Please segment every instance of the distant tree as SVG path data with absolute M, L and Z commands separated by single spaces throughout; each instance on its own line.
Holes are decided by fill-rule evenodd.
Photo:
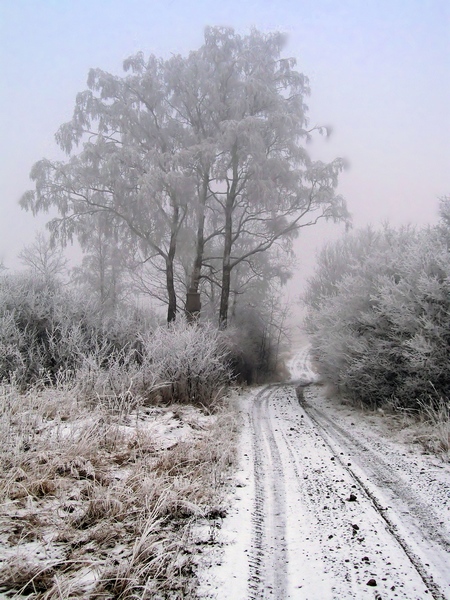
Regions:
M 368 226 L 366 228 L 346 233 L 341 239 L 326 243 L 317 255 L 316 267 L 313 276 L 309 278 L 306 292 L 302 295 L 302 300 L 308 307 L 317 309 L 338 293 L 339 285 L 345 276 L 358 271 L 370 255 L 375 254 L 379 249 L 383 234 Z M 386 226 L 383 230 L 386 232 L 390 229 Z
M 119 243 L 119 238 L 109 228 L 105 230 L 102 224 L 104 215 L 100 214 L 92 217 L 97 221 L 96 225 L 92 221 L 84 235 L 79 235 L 84 254 L 81 265 L 76 267 L 72 271 L 72 278 L 74 282 L 87 290 L 90 295 L 98 300 L 99 304 L 104 312 L 110 312 L 116 310 L 126 295 L 126 288 L 125 257 L 127 252 Z
M 61 248 L 54 245 L 42 232 L 36 233 L 35 241 L 31 244 L 24 247 L 18 256 L 23 265 L 27 267 L 36 274 L 40 275 L 49 280 L 62 275 L 67 271 L 68 261 L 64 256 Z

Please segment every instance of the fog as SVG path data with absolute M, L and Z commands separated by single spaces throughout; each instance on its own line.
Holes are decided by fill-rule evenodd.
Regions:
M 308 100 L 310 123 L 332 125 L 333 133 L 327 140 L 316 139 L 308 149 L 312 156 L 327 161 L 341 155 L 349 161 L 349 169 L 342 174 L 339 192 L 346 198 L 355 226 L 388 221 L 395 225 L 410 222 L 421 224 L 432 223 L 437 219 L 438 198 L 450 192 L 450 110 L 450 6 L 446 0 L 417 1 L 411 0 L 358 2 L 347 0 L 337 3 L 324 0 L 296 2 L 230 1 L 225 3 L 215 0 L 191 2 L 173 1 L 115 0 L 22 1 L 4 0 L 0 6 L 1 66 L 4 92 L 0 101 L 2 141 L 0 163 L 0 257 L 8 268 L 17 266 L 17 254 L 46 222 L 45 214 L 35 218 L 18 207 L 18 199 L 31 185 L 28 177 L 32 164 L 43 157 L 56 158 L 60 155 L 53 136 L 60 125 L 71 118 L 76 94 L 85 89 L 88 70 L 94 66 L 121 75 L 123 59 L 137 51 L 167 57 L 175 53 L 185 54 L 201 45 L 205 25 L 228 25 L 245 34 L 253 26 L 264 31 L 282 30 L 289 35 L 284 55 L 297 57 L 298 69 L 309 77 L 312 94 Z M 313 266 L 315 250 L 326 240 L 342 234 L 342 228 L 328 224 L 301 233 L 297 244 L 298 272 L 288 287 L 290 297 L 296 297 Z

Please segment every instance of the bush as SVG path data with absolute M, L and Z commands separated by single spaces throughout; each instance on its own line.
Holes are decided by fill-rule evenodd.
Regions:
M 95 402 L 101 401 L 118 410 L 159 397 L 163 401 L 201 404 L 210 406 L 229 380 L 227 350 L 217 329 L 208 324 L 190 325 L 182 318 L 169 326 L 151 327 L 139 313 L 132 309 L 105 316 L 94 302 L 53 280 L 42 279 L 34 275 L 3 276 L 0 283 L 0 380 L 14 381 L 23 388 L 42 381 L 52 384 L 62 379 L 76 381 L 79 393 Z
M 190 403 L 212 408 L 229 382 L 228 354 L 219 331 L 208 323 L 189 325 L 183 317 L 168 326 L 157 327 L 153 332 L 142 332 L 138 337 L 137 347 L 127 346 L 120 351 L 113 352 L 105 359 L 102 353 L 86 356 L 76 376 L 79 391 L 84 398 L 89 399 L 95 403 L 100 402 L 119 412 L 128 412 L 132 406 L 148 403 L 159 402 L 167 403 L 176 402 L 185 404 Z
M 447 374 L 450 363 L 450 331 L 447 326 L 450 310 L 450 256 L 446 241 L 439 229 L 428 229 L 418 232 L 409 228 L 396 231 L 386 227 L 382 232 L 365 237 L 363 232 L 357 232 L 334 247 L 334 261 L 343 264 L 338 277 L 331 261 L 319 260 L 318 272 L 310 284 L 306 299 L 308 307 L 307 327 L 312 338 L 313 352 L 324 376 L 347 395 L 373 407 L 389 402 L 400 408 L 420 409 L 440 402 L 442 398 L 450 398 L 450 381 Z M 317 285 L 325 281 L 330 270 L 335 274 L 331 286 Z M 356 247 L 360 249 L 357 255 L 351 254 Z
M 184 318 L 181 318 L 167 326 L 157 328 L 152 334 L 141 337 L 143 350 L 143 360 L 142 369 L 143 373 L 154 373 L 158 382 L 163 386 L 159 392 L 164 400 L 171 400 L 184 403 L 194 403 L 209 406 L 229 382 L 228 354 L 221 335 L 217 328 L 208 323 L 198 324 L 188 324 Z
M 285 370 L 280 357 L 287 338 L 284 326 L 285 311 L 276 314 L 273 310 L 258 309 L 248 306 L 239 309 L 233 318 L 231 327 L 224 334 L 229 354 L 230 365 L 233 373 L 237 380 L 249 384 L 278 380 L 282 379 Z
M 88 357 L 96 355 L 96 360 L 106 366 L 110 358 L 127 346 L 136 346 L 139 330 L 142 326 L 142 318 L 131 311 L 131 315 L 117 314 L 107 318 L 103 316 L 96 303 L 74 289 L 63 285 L 55 279 L 29 274 L 2 275 L 0 279 L 0 381 L 13 379 L 23 387 L 45 379 L 53 383 L 63 372 L 65 377 L 72 376 L 82 367 Z

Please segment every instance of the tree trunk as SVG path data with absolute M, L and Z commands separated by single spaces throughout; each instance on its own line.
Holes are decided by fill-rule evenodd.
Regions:
M 196 252 L 192 269 L 189 288 L 187 293 L 185 310 L 188 321 L 193 322 L 198 318 L 201 307 L 199 293 L 199 287 L 202 269 L 205 243 L 204 238 L 205 210 L 208 192 L 208 187 L 209 179 L 207 174 L 203 178 L 201 193 L 199 197 L 198 214 L 198 222 L 196 244 Z
M 233 199 L 228 197 L 225 208 L 226 212 L 225 215 L 224 248 L 222 267 L 222 280 L 221 297 L 219 317 L 219 327 L 222 329 L 227 329 L 230 290 L 231 270 L 232 229 L 232 221 Z
M 232 222 L 234 206 L 237 193 L 237 187 L 239 178 L 238 170 L 237 145 L 235 142 L 232 152 L 232 175 L 231 186 L 227 181 L 228 187 L 227 196 L 225 206 L 224 251 L 222 265 L 222 282 L 221 297 L 219 317 L 219 326 L 222 330 L 227 328 L 230 290 L 230 284 L 232 267 L 231 262 L 231 255 L 233 240 Z
M 168 303 L 167 322 L 170 323 L 176 320 L 176 316 L 177 304 L 174 283 L 174 275 L 173 260 L 173 256 L 168 255 L 166 259 L 166 282 L 168 297 Z
M 176 203 L 174 203 L 171 230 L 169 249 L 166 258 L 166 283 L 168 298 L 168 303 L 167 322 L 170 323 L 176 320 L 177 302 L 174 281 L 174 260 L 176 252 L 176 246 L 179 223 L 179 208 Z

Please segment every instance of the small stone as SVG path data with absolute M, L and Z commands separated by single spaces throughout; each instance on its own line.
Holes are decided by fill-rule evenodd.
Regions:
M 377 584 L 376 580 L 372 578 L 373 579 L 370 579 L 367 583 L 368 586 L 376 587 L 377 585 Z
M 357 498 L 355 494 L 351 493 L 348 499 L 349 502 L 353 502 L 357 501 Z

